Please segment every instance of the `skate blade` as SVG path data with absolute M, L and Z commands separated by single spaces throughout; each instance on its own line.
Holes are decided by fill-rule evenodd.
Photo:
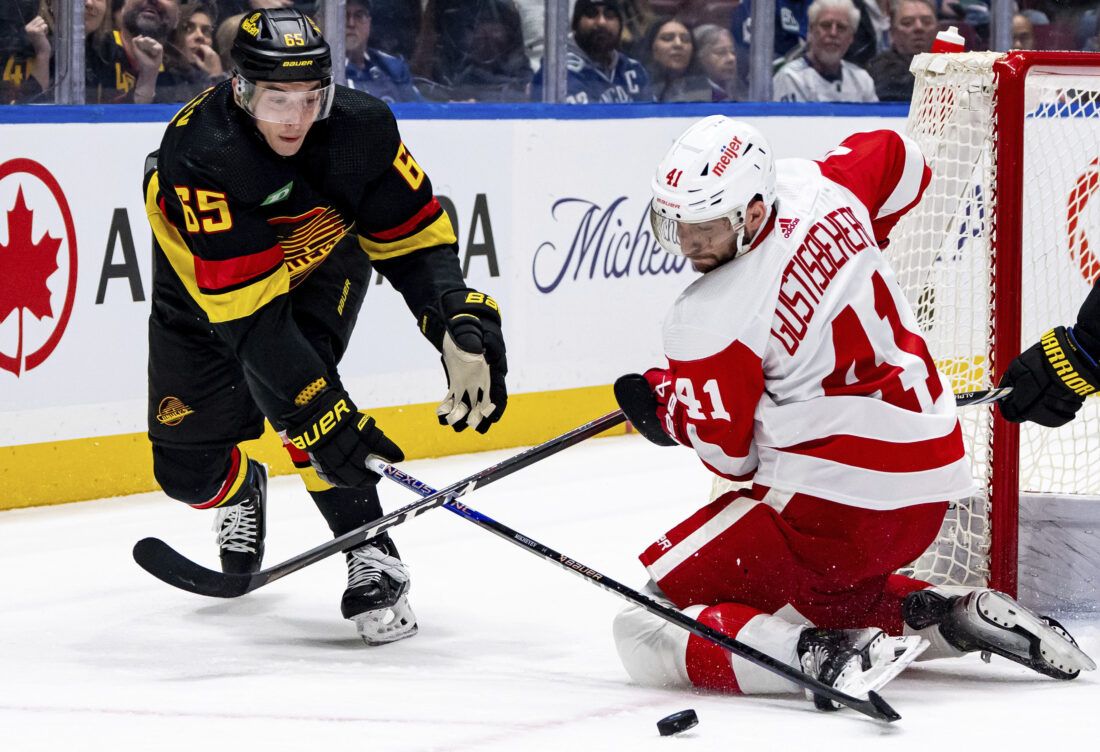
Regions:
M 417 633 L 418 627 L 415 617 L 403 595 L 394 606 L 363 612 L 350 618 L 356 625 L 358 633 L 366 645 L 373 646 L 387 644 L 411 637 Z
M 977 598 L 976 607 L 979 615 L 988 622 L 1009 632 L 1019 630 L 1038 638 L 1040 642 L 1039 649 L 1043 659 L 1049 665 L 1068 674 L 1073 674 L 1083 670 L 1095 670 L 1096 666 L 1095 662 L 1077 646 L 1051 627 L 1046 622 L 1023 607 L 1007 595 L 994 591 L 987 591 Z
M 870 692 L 879 690 L 892 680 L 917 659 L 930 645 L 929 641 L 919 636 L 893 637 L 880 633 L 868 648 L 873 666 L 833 685 L 837 690 L 861 699 L 867 698 Z

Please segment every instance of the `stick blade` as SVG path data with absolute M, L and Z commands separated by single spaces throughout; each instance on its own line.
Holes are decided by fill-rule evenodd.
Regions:
M 150 537 L 138 541 L 133 548 L 133 557 L 137 564 L 150 574 L 168 584 L 185 591 L 210 597 L 227 598 L 239 597 L 252 589 L 253 575 L 229 574 L 208 569 L 183 556 L 160 539 Z
M 901 716 L 880 696 L 876 692 L 872 691 L 868 693 L 868 700 L 875 712 L 873 716 L 888 723 L 900 720 Z

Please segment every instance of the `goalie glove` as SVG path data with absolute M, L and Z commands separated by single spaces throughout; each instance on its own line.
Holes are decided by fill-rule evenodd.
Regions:
M 1044 334 L 1041 339 L 1014 359 L 998 386 L 1012 387 L 1013 391 L 1000 401 L 1000 409 L 1005 419 L 1014 422 L 1031 421 L 1047 427 L 1059 427 L 1071 421 L 1083 403 L 1086 396 L 1100 390 L 1100 369 L 1092 358 L 1078 343 L 1071 328 L 1057 327 Z
M 668 421 L 667 400 L 670 386 L 667 370 L 653 368 L 646 371 L 645 375 L 635 374 L 626 374 L 617 379 L 614 386 L 614 392 L 621 409 L 633 426 L 649 441 L 660 446 L 675 446 L 677 442 L 664 427 Z
M 489 295 L 470 289 L 460 289 L 443 293 L 436 307 L 426 309 L 420 318 L 422 331 L 442 355 L 442 362 L 448 382 L 448 392 L 436 410 L 440 425 L 448 425 L 460 432 L 468 426 L 483 434 L 502 416 L 507 404 L 507 391 L 505 379 L 507 368 L 499 307 Z
M 346 392 L 327 385 L 320 379 L 320 391 L 307 402 L 303 409 L 292 415 L 284 432 L 286 440 L 308 455 L 311 464 L 324 481 L 334 486 L 364 488 L 375 485 L 381 477 L 367 468 L 367 459 L 373 455 L 391 463 L 403 461 L 404 455 L 401 449 L 377 428 L 374 419 L 358 411 Z

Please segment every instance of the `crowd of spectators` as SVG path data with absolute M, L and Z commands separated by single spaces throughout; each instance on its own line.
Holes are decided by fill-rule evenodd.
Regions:
M 84 3 L 86 101 L 93 104 L 183 102 L 232 73 L 228 51 L 240 19 L 259 8 L 297 5 L 321 22 L 319 0 L 0 0 L 0 103 L 53 102 L 55 2 Z M 390 101 L 538 101 L 542 100 L 545 0 L 346 0 L 347 84 Z M 568 0 L 570 34 L 566 44 L 567 102 L 721 102 L 747 99 L 750 70 L 752 0 Z M 989 48 L 990 8 L 987 0 L 775 0 L 773 99 L 794 102 L 908 101 L 914 88 L 909 68 L 913 55 L 929 50 L 938 30 L 956 25 L 973 51 Z M 1013 49 L 1100 49 L 1100 0 L 1021 0 L 1012 25 Z

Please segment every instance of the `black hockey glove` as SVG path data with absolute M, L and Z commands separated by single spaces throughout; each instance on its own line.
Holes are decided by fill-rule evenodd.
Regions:
M 390 463 L 404 461 L 404 452 L 376 427 L 374 419 L 358 411 L 346 392 L 332 387 L 326 387 L 287 422 L 286 437 L 296 448 L 308 454 L 311 463 L 321 478 L 334 486 L 363 488 L 375 485 L 381 477 L 368 469 L 366 463 L 369 456 L 374 455 Z
M 1045 333 L 1040 340 L 1015 358 L 1009 366 L 999 385 L 1012 387 L 1013 391 L 999 402 L 1001 413 L 1008 420 L 1014 422 L 1031 421 L 1047 427 L 1059 427 L 1071 421 L 1083 403 L 1086 396 L 1100 390 L 1100 369 L 1089 355 L 1079 345 L 1070 328 L 1058 327 Z
M 626 374 L 617 379 L 614 386 L 614 392 L 619 405 L 630 422 L 646 439 L 660 446 L 674 446 L 678 443 L 662 428 L 663 420 L 668 411 L 657 399 L 650 376 L 656 379 L 667 373 L 662 369 L 650 369 L 645 376 L 638 374 Z
M 436 411 L 440 425 L 451 425 L 455 431 L 462 431 L 469 425 L 482 435 L 502 416 L 507 403 L 505 342 L 502 334 L 499 307 L 489 295 L 470 289 L 447 291 L 441 296 L 437 307 L 426 309 L 419 319 L 422 331 L 442 355 L 442 361 L 448 381 L 448 392 Z

